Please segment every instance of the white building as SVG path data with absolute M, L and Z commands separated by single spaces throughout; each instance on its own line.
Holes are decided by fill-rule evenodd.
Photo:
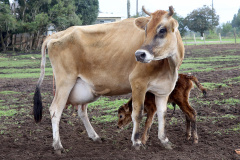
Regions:
M 112 14 L 104 13 L 99 13 L 96 22 L 95 20 L 95 24 L 107 23 L 116 22 L 121 20 L 121 16 Z

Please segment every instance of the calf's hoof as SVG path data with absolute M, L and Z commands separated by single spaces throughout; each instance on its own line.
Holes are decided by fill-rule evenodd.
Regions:
M 191 138 L 191 135 L 186 135 L 186 139 L 188 142 Z
M 198 144 L 198 139 L 194 139 L 193 142 L 193 144 Z

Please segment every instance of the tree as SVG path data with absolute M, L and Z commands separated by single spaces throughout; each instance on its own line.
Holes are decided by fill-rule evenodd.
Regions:
M 51 6 L 49 9 L 49 18 L 52 24 L 54 24 L 54 25 L 57 30 L 58 31 L 63 30 L 71 26 L 76 25 L 81 25 L 82 23 L 82 21 L 80 19 L 81 15 L 77 15 L 75 11 L 76 11 L 76 7 L 74 5 L 74 1 L 72 0 L 52 0 Z
M 184 36 L 187 31 L 186 27 L 186 23 L 185 19 L 176 13 L 174 13 L 173 18 L 177 20 L 179 24 L 179 25 L 178 29 L 182 37 L 183 36 Z
M 236 27 L 240 27 L 240 9 L 239 9 L 237 14 L 234 14 L 234 16 L 232 22 L 233 23 L 231 23 L 233 28 Z
M 221 35 L 224 36 L 228 36 L 232 29 L 232 27 L 231 23 L 223 23 L 222 28 Z
M 99 4 L 98 0 L 75 0 L 75 5 L 77 8 L 76 12 L 74 12 L 78 15 L 79 15 L 83 16 L 81 18 L 83 26 L 84 25 L 89 25 L 96 21 L 97 15 L 98 17 L 99 8 Z
M 201 36 L 203 36 L 204 31 L 209 30 L 211 30 L 219 24 L 219 17 L 220 16 L 216 15 L 215 9 L 212 10 L 211 8 L 205 5 L 201 8 L 199 8 L 194 10 L 189 14 L 188 15 L 185 19 L 186 19 L 187 24 L 186 24 L 189 29 L 195 32 L 200 32 Z
M 9 33 L 14 30 L 16 29 L 16 24 L 17 22 L 15 18 L 11 13 L 10 7 L 9 4 L 1 3 L 0 1 L 0 33 L 1 45 L 3 49 L 3 51 L 6 51 L 7 40 L 9 36 Z

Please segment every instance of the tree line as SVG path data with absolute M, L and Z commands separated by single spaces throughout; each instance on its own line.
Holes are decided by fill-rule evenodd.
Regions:
M 46 32 L 49 26 L 54 26 L 55 31 L 60 31 L 74 25 L 88 25 L 94 23 L 98 15 L 99 5 L 98 0 L 30 0 L 32 1 L 24 0 L 14 0 L 14 3 L 10 4 L 9 0 L 0 0 L 0 39 L 1 41 L 0 46 L 1 50 L 5 51 L 7 46 L 14 42 L 14 35 L 18 34 L 27 33 L 32 37 L 32 42 L 31 46 L 36 46 L 39 38 L 45 32 Z
M 240 33 L 240 9 L 239 9 L 237 14 L 234 15 L 232 21 L 230 22 L 224 23 L 221 25 L 219 25 L 219 15 L 217 15 L 215 9 L 204 5 L 203 7 L 196 9 L 191 12 L 184 18 L 180 16 L 177 14 L 175 15 L 175 19 L 177 19 L 179 23 L 179 29 L 181 33 L 182 36 L 189 31 L 197 32 L 200 33 L 200 36 L 203 36 L 203 33 L 209 33 L 209 37 L 216 38 L 218 37 L 218 33 L 219 33 L 223 36 L 230 37 L 236 36 L 240 36 L 239 31 Z

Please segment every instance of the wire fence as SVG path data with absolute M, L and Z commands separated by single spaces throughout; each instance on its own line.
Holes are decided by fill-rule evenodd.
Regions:
M 7 42 L 5 46 L 8 51 L 10 50 L 15 51 L 23 51 L 28 52 L 32 50 L 40 50 L 42 44 L 46 36 L 43 35 L 35 37 L 34 36 L 27 33 L 23 33 L 25 34 L 14 34 L 10 37 L 8 37 L 6 42 Z M 0 50 L 2 50 L 3 45 L 2 47 L 1 45 Z
M 220 33 L 219 34 L 214 36 L 216 38 L 206 38 L 206 37 L 203 33 L 203 37 L 196 37 L 194 33 L 192 36 L 182 37 L 184 38 L 182 38 L 185 45 L 197 45 L 214 44 L 229 44 L 236 43 L 234 44 L 240 43 L 240 38 L 235 35 L 237 34 L 234 34 L 234 37 L 222 37 Z

